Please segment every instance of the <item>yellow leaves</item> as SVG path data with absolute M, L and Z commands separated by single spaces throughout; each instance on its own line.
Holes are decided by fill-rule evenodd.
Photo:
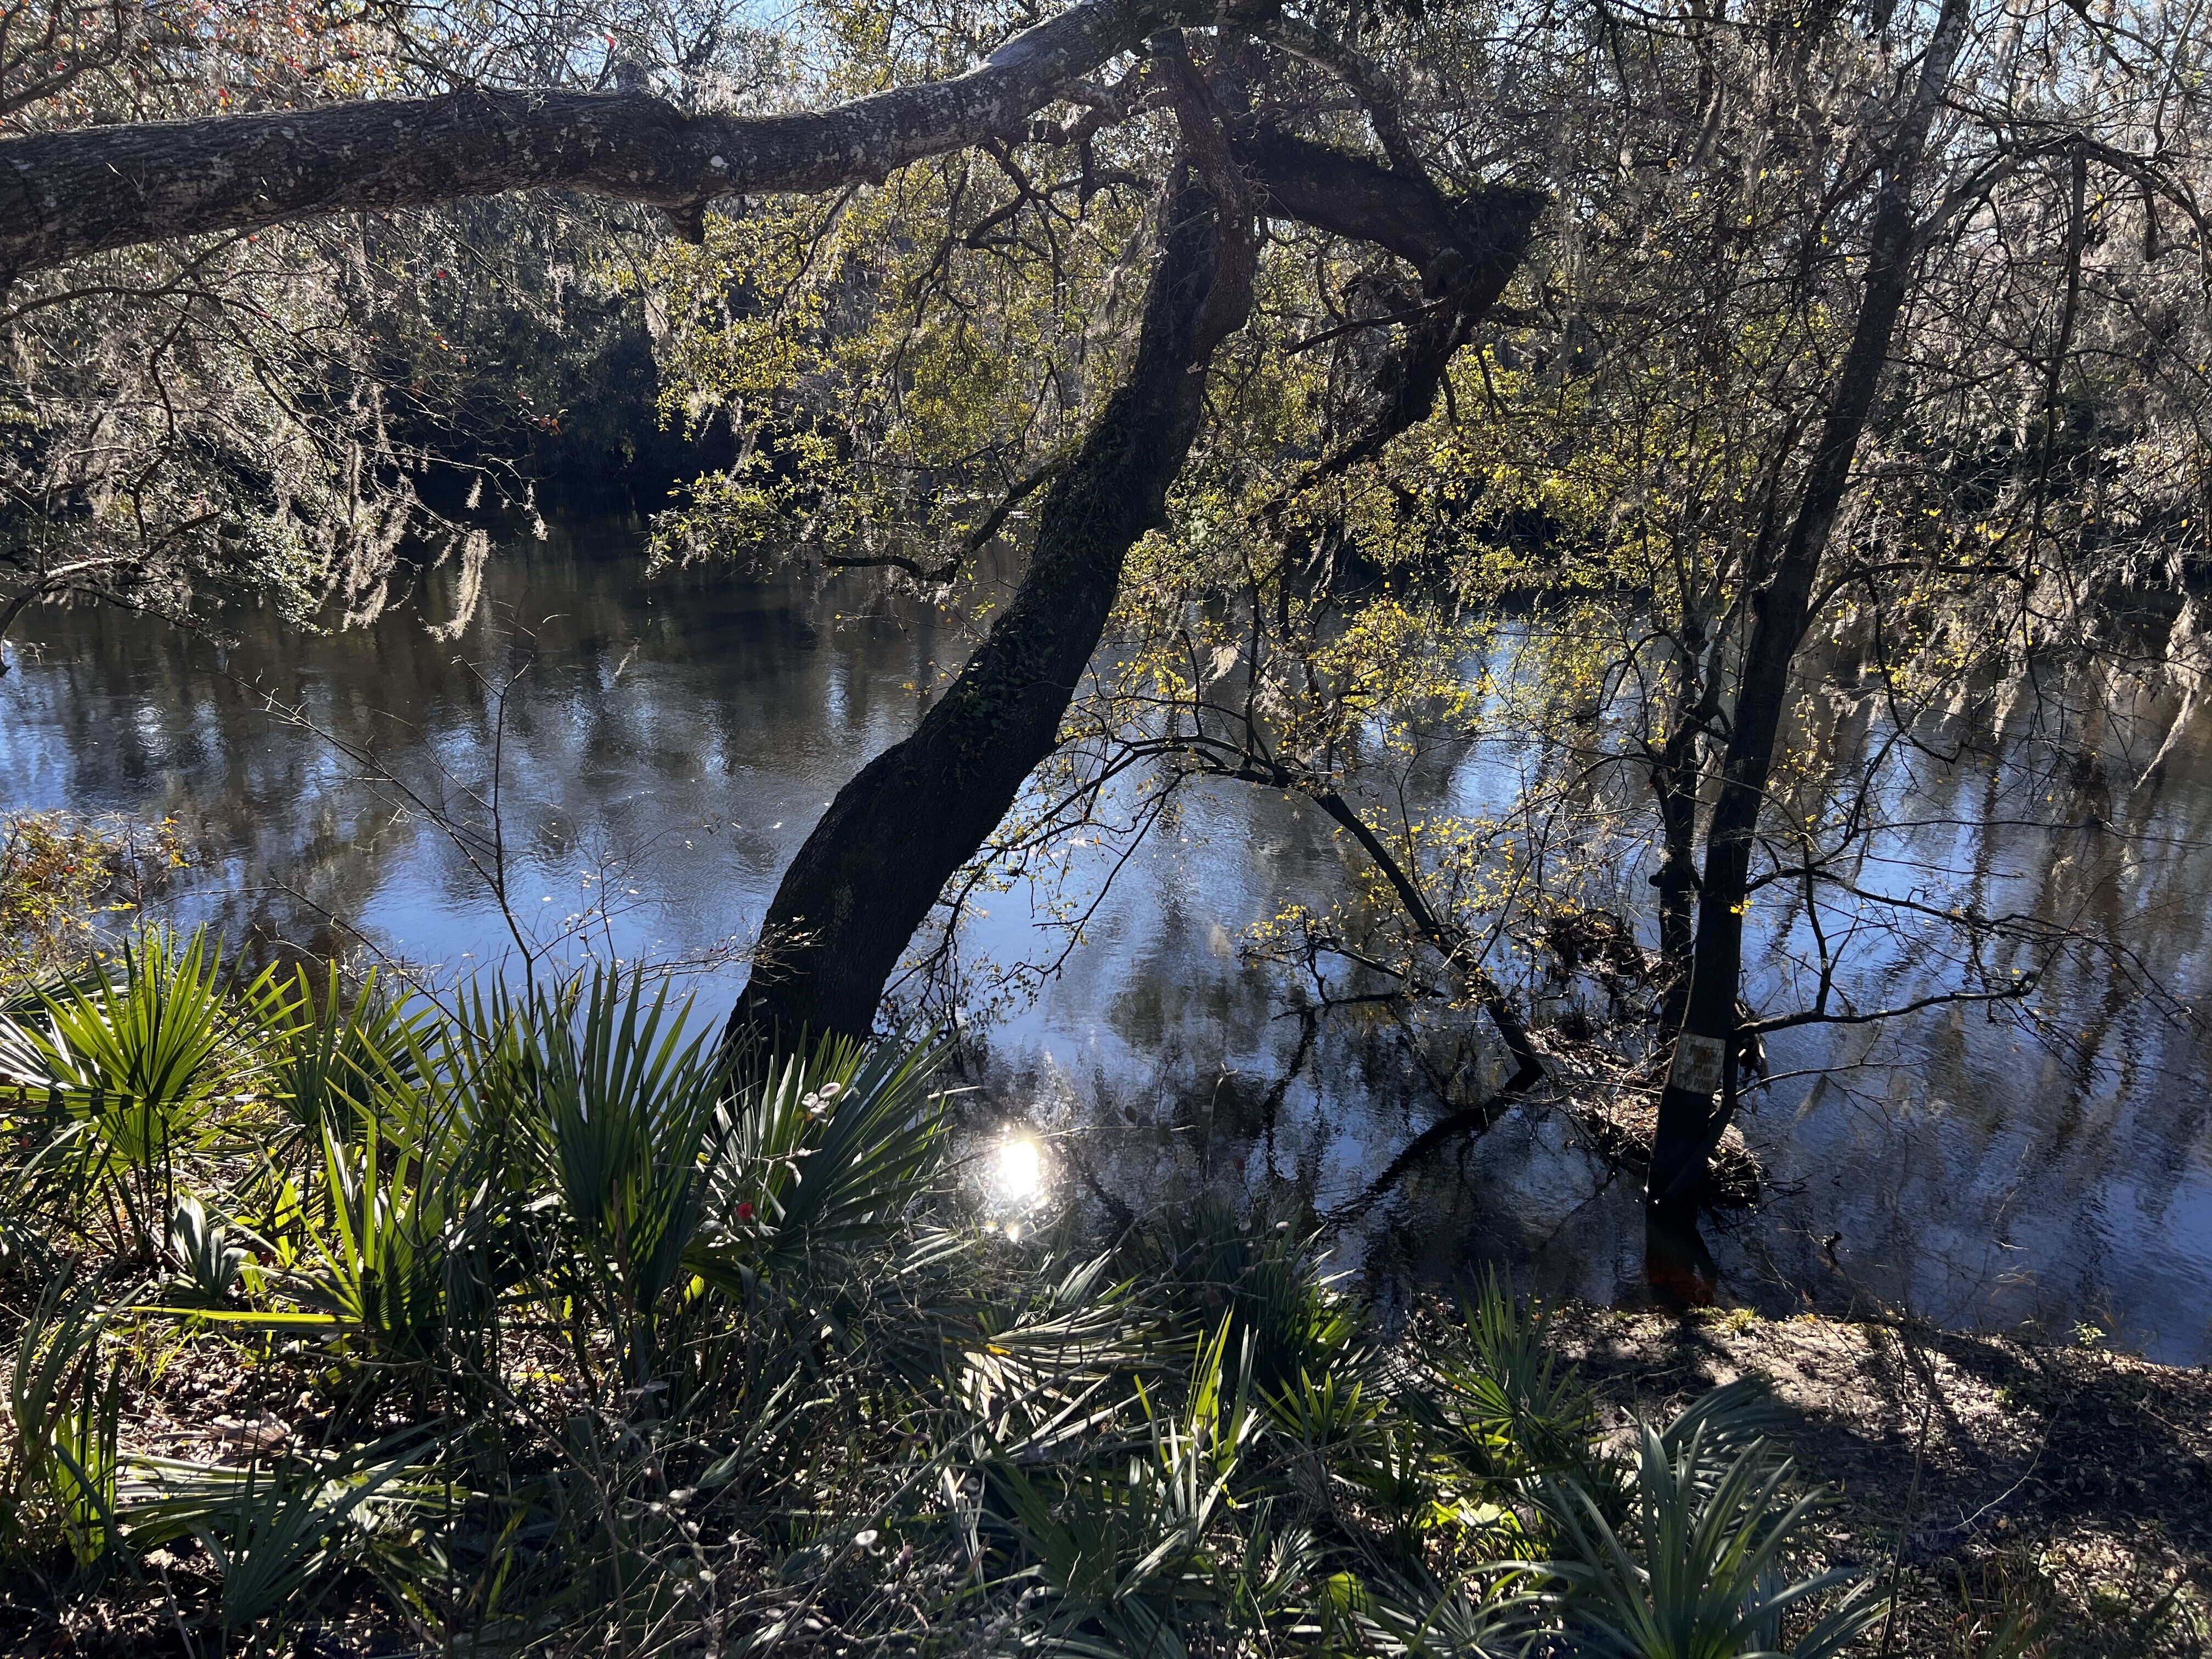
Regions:
M 188 863 L 179 831 L 172 818 L 147 826 L 118 817 L 84 818 L 60 813 L 23 812 L 0 817 L 0 990 L 91 956 L 99 936 L 96 917 L 133 911 L 139 890 Z
M 1418 611 L 1401 599 L 1385 597 L 1355 611 L 1338 637 L 1316 656 L 1317 669 L 1343 689 L 1340 694 L 1348 707 L 1406 709 L 1418 703 L 1439 717 L 1449 718 L 1465 703 L 1467 691 L 1448 653 L 1440 648 L 1436 615 L 1426 608 Z

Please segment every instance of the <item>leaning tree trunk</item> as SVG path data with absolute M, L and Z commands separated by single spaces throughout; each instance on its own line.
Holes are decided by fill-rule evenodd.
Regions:
M 1060 720 L 1105 629 L 1129 547 L 1162 520 L 1167 493 L 1200 428 L 1206 368 L 1216 346 L 1242 322 L 1249 307 L 1255 255 L 1249 209 L 1234 197 L 1223 144 L 1219 168 L 1180 161 L 1163 216 L 1161 254 L 1150 283 L 1135 359 L 1042 507 L 1028 569 L 1015 597 L 946 693 L 909 737 L 871 761 L 838 794 L 786 872 L 766 918 L 766 933 L 778 943 L 771 962 L 756 972 L 732 1018 L 732 1031 L 866 1033 L 884 986 L 949 878 L 977 851 L 1009 809 L 1026 776 L 1055 749 Z M 1200 143 L 1185 119 L 1186 145 Z
M 1890 147 L 1871 229 L 1865 293 L 1787 538 L 1770 569 L 1753 568 L 1753 622 L 1734 704 L 1718 796 L 1709 830 L 1689 994 L 1659 1112 L 1646 1196 L 1653 1205 L 1682 1204 L 1695 1198 L 1732 1110 L 1745 918 L 1748 908 L 1751 852 L 1789 691 L 1793 660 L 1808 626 L 1815 578 L 1850 480 L 1853 454 L 1869 415 L 1918 251 L 1911 193 L 1932 121 L 1965 31 L 1965 0 L 1947 0 L 1923 61 L 1914 101 Z

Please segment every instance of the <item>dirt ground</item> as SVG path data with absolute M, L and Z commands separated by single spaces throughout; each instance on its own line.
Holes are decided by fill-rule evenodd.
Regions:
M 1567 1307 L 1554 1313 L 1553 1336 L 1621 1428 L 1638 1416 L 1658 1421 L 1705 1389 L 1748 1374 L 1765 1377 L 1796 1419 L 1789 1437 L 1807 1473 L 1838 1488 L 1843 1500 L 1827 1517 L 1833 1557 L 1898 1575 L 1900 1605 L 1887 1651 L 1911 1656 L 2200 1655 L 2212 1650 L 2212 1371 L 2163 1367 L 2091 1346 L 2057 1346 L 1893 1324 L 1846 1323 L 1809 1315 L 1774 1322 L 1741 1310 L 1676 1316 Z

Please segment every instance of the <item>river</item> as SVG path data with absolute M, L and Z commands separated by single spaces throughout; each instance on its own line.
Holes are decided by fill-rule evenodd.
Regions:
M 685 963 L 719 1013 L 783 866 L 836 789 L 870 756 L 908 731 L 963 637 L 925 603 L 883 601 L 868 581 L 695 569 L 647 580 L 637 522 L 567 520 L 500 550 L 470 625 L 449 641 L 425 627 L 453 604 L 451 570 L 364 629 L 310 636 L 250 612 L 222 646 L 110 610 L 32 611 L 21 619 L 19 666 L 0 681 L 0 805 L 175 817 L 195 860 L 159 914 L 322 954 L 400 958 L 433 978 L 516 963 L 518 945 Z M 994 1022 L 969 1115 L 982 1133 L 1016 1121 L 1042 1146 L 1033 1226 L 1120 1205 L 1144 1212 L 1215 1190 L 1312 1206 L 1345 1267 L 1384 1298 L 1492 1261 L 1539 1291 L 1638 1305 L 1649 1297 L 1644 1217 L 1631 1181 L 1607 1177 L 1560 1114 L 1526 1108 L 1418 1163 L 1370 1205 L 1356 1202 L 1438 1109 L 1382 1042 L 1333 1027 L 1303 1056 L 1283 980 L 1239 958 L 1243 931 L 1294 898 L 1324 907 L 1346 891 L 1346 855 L 1318 814 L 1264 791 L 1199 787 L 1120 870 L 1063 970 Z M 1771 1046 L 1777 1079 L 1743 1123 L 1777 1187 L 1760 1207 L 1705 1224 L 1721 1298 L 1770 1311 L 1905 1310 L 1954 1328 L 2080 1329 L 2178 1364 L 2212 1358 L 2212 1168 L 2205 1030 L 2084 969 L 2051 984 L 2069 1037 L 2046 1044 L 1964 1009 L 1937 1010 L 1887 1027 L 1783 1033 Z M 1932 782 L 1891 855 L 1967 875 L 1994 902 L 2102 920 L 2185 1004 L 2204 985 L 2212 860 L 2212 719 L 2183 725 L 2155 788 L 2120 792 L 2098 768 L 2071 781 L 2125 831 L 2023 826 L 1993 806 L 1971 769 Z M 1019 883 L 992 897 L 962 948 L 967 958 L 1050 958 L 1061 939 L 1034 925 L 1051 897 Z M 1905 950 L 1876 963 L 1882 1000 L 1909 998 L 1934 969 Z M 1072 854 L 1066 890 L 1093 892 L 1120 848 Z M 1474 762 L 1442 787 L 1463 802 L 1491 787 Z M 2103 723 L 2087 741 L 2130 764 L 2130 738 Z M 488 807 L 496 754 L 498 845 Z

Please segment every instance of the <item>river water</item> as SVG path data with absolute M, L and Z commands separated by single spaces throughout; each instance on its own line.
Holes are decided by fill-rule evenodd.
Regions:
M 562 522 L 500 550 L 472 621 L 449 640 L 426 625 L 452 614 L 453 573 L 437 572 L 371 628 L 312 637 L 248 614 L 222 647 L 106 610 L 27 613 L 17 669 L 0 680 L 0 805 L 176 817 L 196 860 L 161 914 L 324 954 L 400 958 L 433 978 L 517 964 L 522 947 L 686 963 L 719 1013 L 783 866 L 842 781 L 910 727 L 965 638 L 924 603 L 883 601 L 867 582 L 699 570 L 647 579 L 635 520 Z M 1110 865 L 1119 872 L 1059 975 L 1000 1013 L 967 1109 L 983 1134 L 1015 1123 L 1042 1152 L 998 1161 L 1041 1193 L 999 1194 L 1001 1209 L 1072 1213 L 1157 1209 L 1211 1191 L 1312 1207 L 1346 1267 L 1382 1297 L 1492 1261 L 1541 1291 L 1636 1305 L 1649 1298 L 1644 1216 L 1631 1180 L 1608 1177 L 1561 1115 L 1528 1108 L 1416 1162 L 1371 1202 L 1362 1195 L 1440 1109 L 1395 1049 L 1372 1033 L 1328 1024 L 1304 1053 L 1286 981 L 1239 957 L 1243 933 L 1293 899 L 1324 908 L 1346 892 L 1348 858 L 1319 814 L 1264 791 L 1199 788 L 1123 863 L 1118 845 L 1071 851 L 1060 895 L 1094 893 Z M 2045 988 L 2065 1030 L 2058 1042 L 1954 1008 L 1883 1026 L 1782 1034 L 1771 1046 L 1776 1079 L 1743 1121 L 1778 1189 L 1759 1209 L 1705 1224 L 1721 1299 L 1767 1310 L 1903 1309 L 1956 1328 L 2097 1328 L 2124 1346 L 2181 1364 L 2212 1358 L 2212 1162 L 2205 1030 L 2086 965 Z M 1972 769 L 1917 781 L 1914 809 L 1884 855 L 1972 888 L 1983 902 L 2108 927 L 2185 1005 L 2207 981 L 2206 895 L 2212 892 L 2212 720 L 2184 722 L 2153 787 L 2120 787 L 2148 758 L 2093 694 L 2078 714 L 2092 762 L 2052 787 L 2093 801 L 2098 821 L 2069 831 L 2069 800 L 2023 823 Z M 1053 896 L 1019 884 L 991 896 L 962 947 L 964 958 L 1054 959 L 1065 935 L 1037 927 Z M 1875 958 L 1868 999 L 1892 1006 L 1938 982 L 1910 948 Z M 1474 757 L 1439 788 L 1464 805 L 1493 787 Z

